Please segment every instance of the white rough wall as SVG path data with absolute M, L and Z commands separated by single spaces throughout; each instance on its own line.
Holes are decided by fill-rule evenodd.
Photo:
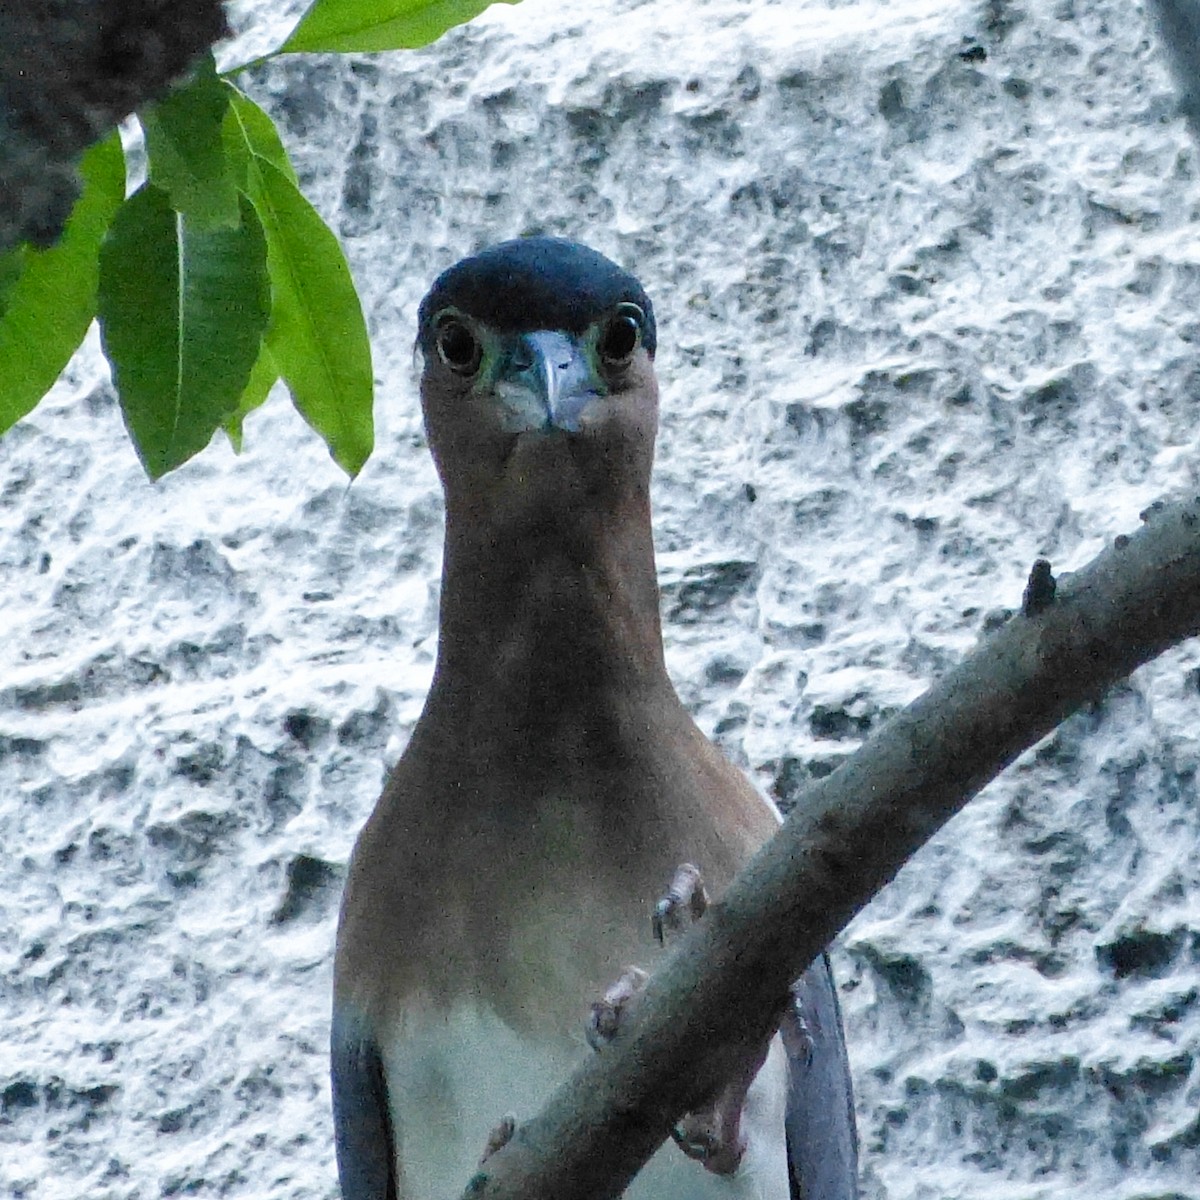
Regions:
M 242 459 L 220 443 L 157 486 L 142 477 L 94 345 L 76 360 L 51 399 L 0 443 L 0 1196 L 37 1198 L 335 1197 L 325 1051 L 337 884 L 355 834 L 417 715 L 431 667 L 442 517 L 415 401 L 412 343 L 416 303 L 435 273 L 478 245 L 535 230 L 578 236 L 639 272 L 657 304 L 665 398 L 655 501 L 670 667 L 689 705 L 763 788 L 786 803 L 972 644 L 990 610 L 1016 604 L 1033 557 L 1081 566 L 1158 496 L 1196 487 L 1200 270 L 1198 162 L 1142 6 L 1127 0 L 936 0 L 566 4 L 525 0 L 417 54 L 282 61 L 246 83 L 282 122 L 307 191 L 344 239 L 369 315 L 379 378 L 379 449 L 350 488 L 280 394 L 249 421 Z M 1165 656 L 1025 756 L 946 829 L 848 930 L 835 954 L 857 1080 L 867 1200 L 1200 1198 L 1200 798 L 1200 651 L 1192 644 Z M 251 0 L 240 18 L 268 43 L 286 16 Z

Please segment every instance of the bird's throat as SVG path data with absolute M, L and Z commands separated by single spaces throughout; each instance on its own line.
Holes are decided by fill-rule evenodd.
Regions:
M 626 720 L 635 706 L 676 700 L 665 671 L 648 497 L 626 498 L 626 511 L 543 509 L 535 521 L 469 520 L 452 511 L 448 518 L 442 586 L 438 663 L 428 705 L 449 720 L 527 745 L 531 737 L 553 740 L 564 726 L 578 729 L 581 724 L 603 739 L 605 723 Z

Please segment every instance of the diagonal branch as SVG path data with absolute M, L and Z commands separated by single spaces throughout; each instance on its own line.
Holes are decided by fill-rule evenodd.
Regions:
M 771 1027 L 790 982 L 932 835 L 993 777 L 1078 707 L 1093 701 L 1132 670 L 1200 630 L 1200 496 L 1182 504 L 1153 506 L 1138 534 L 1121 538 L 1085 568 L 1055 584 L 1044 564 L 1036 565 L 1022 612 L 986 638 L 964 661 L 870 738 L 850 760 L 802 794 L 792 815 L 650 980 L 640 1005 L 612 1043 L 587 1061 L 478 1173 L 464 1195 L 477 1200 L 604 1200 L 618 1195 L 666 1137 L 673 1122 L 718 1085 L 729 1061 L 728 1046 L 760 1039 Z

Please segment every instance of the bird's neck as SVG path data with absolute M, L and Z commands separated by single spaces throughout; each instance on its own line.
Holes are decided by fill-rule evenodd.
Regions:
M 535 514 L 505 522 L 493 512 L 448 510 L 437 668 L 427 707 L 461 735 L 486 736 L 498 747 L 508 736 L 520 745 L 533 738 L 553 740 L 561 728 L 588 729 L 600 737 L 611 736 L 614 724 L 636 719 L 635 710 L 678 703 L 665 671 L 648 494 L 643 490 L 596 505 L 539 506 Z

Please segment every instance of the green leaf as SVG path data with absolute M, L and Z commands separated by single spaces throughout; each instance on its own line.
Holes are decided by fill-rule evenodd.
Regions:
M 232 83 L 223 80 L 229 99 L 229 107 L 224 122 L 223 131 L 228 159 L 234 164 L 240 186 L 247 188 L 251 154 L 267 159 L 285 173 L 294 184 L 298 181 L 273 119 Z
M 169 195 L 152 184 L 145 184 L 118 211 L 100 253 L 99 312 L 104 350 L 110 361 L 127 426 L 148 474 L 157 479 L 204 448 L 215 431 L 237 408 L 258 354 L 270 309 L 264 234 L 250 202 L 242 198 L 240 226 L 232 229 L 203 229 L 172 208 Z
M 301 415 L 324 438 L 335 461 L 353 477 L 358 473 L 373 448 L 373 376 L 369 341 L 358 296 L 337 238 L 288 177 L 270 162 L 257 156 L 252 161 L 250 194 L 265 229 L 273 302 L 271 324 L 267 334 L 268 347 Z
M 420 47 L 434 41 L 451 27 L 468 22 L 489 6 L 492 0 L 315 0 L 279 52 L 350 51 L 368 52 Z
M 264 403 L 271 389 L 279 378 L 279 370 L 265 343 L 252 369 L 249 380 L 236 409 L 221 423 L 237 455 L 243 451 L 243 423 L 246 416 Z
M 207 54 L 190 80 L 138 115 L 146 134 L 150 181 L 169 195 L 175 211 L 185 213 L 193 228 L 236 228 L 240 220 L 238 192 L 227 158 L 222 130 L 230 99 L 224 83 L 217 75 L 211 54 Z
M 0 302 L 0 433 L 29 412 L 54 383 L 86 333 L 96 308 L 97 254 L 104 235 L 125 194 L 125 165 L 119 137 L 115 132 L 86 152 L 79 167 L 84 186 L 58 244 L 43 251 L 24 246 L 5 262 L 10 278 Z

